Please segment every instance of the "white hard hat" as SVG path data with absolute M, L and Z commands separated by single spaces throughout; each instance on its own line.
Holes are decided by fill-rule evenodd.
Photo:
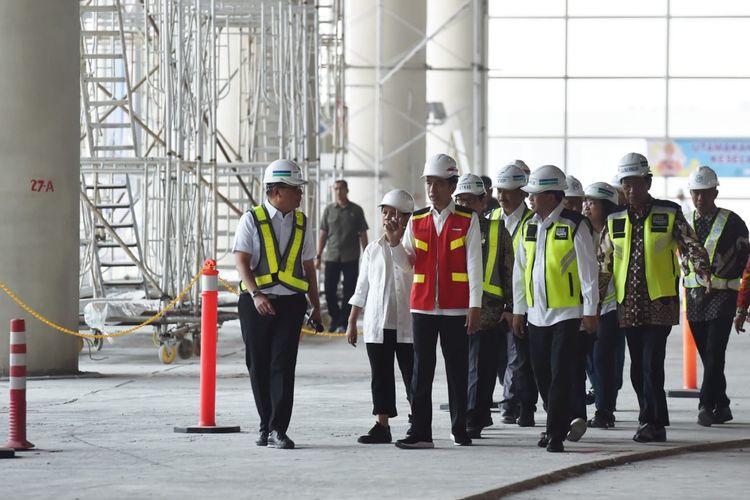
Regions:
M 719 180 L 714 170 L 707 166 L 701 166 L 690 174 L 688 184 L 688 188 L 691 190 L 700 190 L 714 188 L 719 186 Z
M 514 165 L 522 170 L 527 177 L 527 179 L 531 172 L 531 170 L 530 169 L 524 161 L 519 159 L 515 159 L 517 160 L 514 160 L 513 165 Z
M 458 180 L 457 186 L 453 194 L 454 197 L 460 194 L 472 194 L 479 196 L 486 194 L 483 181 L 479 176 L 468 173 L 460 176 Z
M 530 193 L 539 193 L 547 191 L 565 191 L 567 188 L 566 176 L 559 168 L 553 165 L 544 165 L 532 171 L 529 177 L 527 185 L 521 188 L 524 191 Z
M 583 197 L 585 194 L 581 183 L 578 179 L 571 175 L 567 175 L 566 178 L 567 188 L 564 192 L 565 197 Z
M 620 180 L 617 174 L 615 174 L 612 178 L 612 180 L 610 184 L 612 186 L 616 189 L 621 192 L 624 190 Z
M 494 182 L 492 186 L 494 188 L 508 190 L 514 190 L 526 185 L 528 176 L 520 167 L 515 164 L 510 164 L 501 168 L 497 174 Z
M 618 182 L 625 178 L 637 176 L 644 177 L 651 174 L 651 171 L 646 157 L 638 153 L 628 153 L 619 160 L 617 175 Z
M 596 182 L 586 187 L 584 193 L 587 198 L 607 200 L 616 205 L 619 205 L 619 195 L 616 188 L 605 182 Z
M 404 190 L 400 189 L 395 189 L 386 193 L 378 206 L 381 207 L 385 205 L 392 207 L 404 214 L 411 214 L 414 210 L 414 200 L 411 194 Z
M 446 179 L 459 175 L 456 161 L 448 155 L 444 154 L 437 154 L 428 159 L 425 164 L 422 177 L 434 176 Z
M 263 178 L 263 184 L 280 183 L 296 186 L 307 184 L 308 181 L 304 180 L 302 176 L 302 170 L 295 162 L 285 159 L 280 159 L 272 162 L 266 167 Z

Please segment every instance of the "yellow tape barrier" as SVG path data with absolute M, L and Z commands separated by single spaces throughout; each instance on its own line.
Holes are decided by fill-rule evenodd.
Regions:
M 0 288 L 14 301 L 24 310 L 39 321 L 60 332 L 82 338 L 91 339 L 100 339 L 120 337 L 134 332 L 152 323 L 163 316 L 176 305 L 184 297 L 200 278 L 202 274 L 203 269 L 195 275 L 184 289 L 180 293 L 160 311 L 140 324 L 122 331 L 112 333 L 92 334 L 88 334 L 69 329 L 58 324 L 46 318 L 32 308 L 16 295 L 4 282 L 0 281 Z M 310 328 L 302 327 L 301 334 L 328 337 L 345 337 L 346 333 L 318 332 Z M 218 278 L 222 285 L 230 292 L 236 295 L 240 294 L 226 279 Z
M 33 309 L 17 296 L 4 282 L 0 281 L 0 288 L 23 309 L 39 321 L 56 330 L 67 334 L 82 338 L 91 339 L 97 339 L 112 338 L 126 335 L 134 332 L 152 323 L 163 316 L 181 300 L 195 284 L 202 274 L 203 270 L 201 270 L 192 279 L 179 295 L 169 302 L 166 307 L 142 323 L 131 328 L 113 333 L 92 334 L 88 334 L 69 329 L 49 320 Z

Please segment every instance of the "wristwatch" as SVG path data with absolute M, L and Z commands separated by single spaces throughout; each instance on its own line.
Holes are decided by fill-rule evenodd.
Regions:
M 251 292 L 251 296 L 253 299 L 258 295 L 263 294 L 262 290 L 258 288 L 257 288 Z

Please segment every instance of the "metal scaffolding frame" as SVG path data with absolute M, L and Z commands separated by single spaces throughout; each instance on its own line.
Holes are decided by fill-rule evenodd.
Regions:
M 343 21 L 341 0 L 81 0 L 81 297 L 108 298 L 136 289 L 148 297 L 174 297 L 201 268 L 205 258 L 215 258 L 227 277 L 234 277 L 231 243 L 237 222 L 244 212 L 263 198 L 262 171 L 267 163 L 282 156 L 297 161 L 311 181 L 304 206 L 313 221 L 318 219 L 320 149 L 341 155 L 343 149 Z M 197 288 L 183 305 L 196 313 L 200 304 Z

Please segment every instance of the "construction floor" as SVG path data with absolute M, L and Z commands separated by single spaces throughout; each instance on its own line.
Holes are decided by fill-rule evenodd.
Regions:
M 536 428 L 521 428 L 496 422 L 473 447 L 454 447 L 449 440 L 449 415 L 436 407 L 447 400 L 445 376 L 440 357 L 434 391 L 434 450 L 400 450 L 391 445 L 358 445 L 355 438 L 372 427 L 369 368 L 364 346 L 350 348 L 343 338 L 306 337 L 302 342 L 297 367 L 295 407 L 289 434 L 298 446 L 292 451 L 255 447 L 257 422 L 238 324 L 232 321 L 220 329 L 217 393 L 217 425 L 241 425 L 240 434 L 204 435 L 175 433 L 172 428 L 198 423 L 199 365 L 197 358 L 161 365 L 149 335 L 133 335 L 105 343 L 101 352 L 81 352 L 80 370 L 101 375 L 59 379 L 31 379 L 28 383 L 28 437 L 36 446 L 36 450 L 16 453 L 16 458 L 0 460 L 0 482 L 4 498 L 116 499 L 151 498 L 460 498 L 475 495 L 490 498 L 513 493 L 516 498 L 571 498 L 584 495 L 630 498 L 646 495 L 641 485 L 661 479 L 663 484 L 650 497 L 706 498 L 716 493 L 715 484 L 730 485 L 737 497 L 750 462 L 750 453 L 743 451 L 750 443 L 750 335 L 731 335 L 727 364 L 729 393 L 735 418 L 732 423 L 706 428 L 696 425 L 697 399 L 669 398 L 671 421 L 667 444 L 637 444 L 631 439 L 636 427 L 637 405 L 628 377 L 618 400 L 617 427 L 609 430 L 590 429 L 579 443 L 566 443 L 566 454 L 551 454 L 535 446 L 545 418 L 540 406 Z M 676 327 L 668 342 L 667 388 L 681 388 L 681 332 Z M 399 417 L 391 421 L 395 440 L 404 436 L 408 408 L 400 386 Z M 7 395 L 0 404 L 0 433 L 8 426 Z M 7 394 L 8 380 L 0 382 L 0 394 Z

